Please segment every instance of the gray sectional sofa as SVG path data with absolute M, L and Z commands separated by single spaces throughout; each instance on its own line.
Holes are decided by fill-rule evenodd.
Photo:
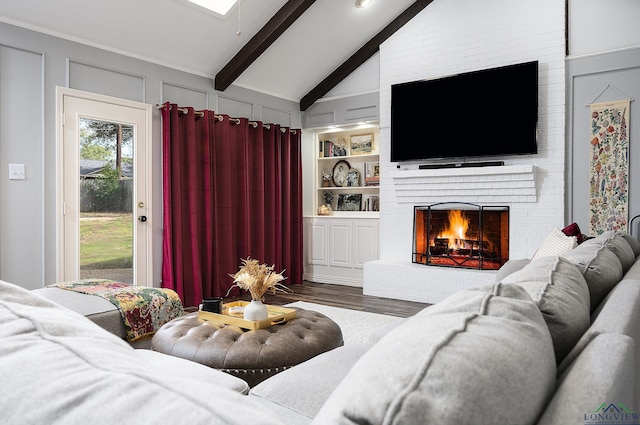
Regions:
M 80 315 L 14 285 L 0 281 L 0 381 L 4 390 L 0 402 L 0 423 L 45 424 L 59 423 L 278 424 L 566 424 L 607 423 L 640 424 L 640 356 L 636 347 L 640 332 L 640 242 L 623 233 L 607 232 L 561 255 L 514 261 L 501 268 L 493 285 L 462 291 L 373 336 L 368 343 L 348 345 L 330 351 L 276 375 L 252 388 L 236 378 L 188 361 L 147 350 L 137 350 Z

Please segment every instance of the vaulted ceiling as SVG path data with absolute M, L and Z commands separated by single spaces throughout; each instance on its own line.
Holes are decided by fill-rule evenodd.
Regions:
M 353 0 L 243 0 L 225 16 L 215 14 L 181 0 L 1 0 L 0 5 L 0 21 L 6 22 L 214 79 L 215 90 L 223 91 L 232 84 L 298 102 L 303 110 L 328 93 L 346 77 L 377 53 L 379 45 L 433 0 L 374 0 L 368 8 L 356 8 Z

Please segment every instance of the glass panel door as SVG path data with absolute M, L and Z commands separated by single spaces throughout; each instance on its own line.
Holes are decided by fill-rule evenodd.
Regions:
M 68 281 L 83 278 L 102 278 L 145 286 L 153 286 L 151 190 L 151 105 L 66 88 L 59 90 L 60 122 L 61 127 L 59 204 L 62 212 L 58 222 L 59 247 L 58 256 L 58 281 Z
M 104 278 L 126 283 L 133 283 L 133 224 L 135 219 L 133 210 L 134 174 L 133 148 L 134 144 L 134 126 L 86 118 L 80 118 L 79 174 L 80 180 L 80 218 L 79 223 L 80 245 L 79 254 L 80 278 Z

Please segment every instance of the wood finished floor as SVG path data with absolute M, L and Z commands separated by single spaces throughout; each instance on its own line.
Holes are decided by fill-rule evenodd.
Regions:
M 382 298 L 363 295 L 363 289 L 358 287 L 319 283 L 304 281 L 301 285 L 291 285 L 292 293 L 279 292 L 275 295 L 265 294 L 265 300 L 266 304 L 282 305 L 298 301 L 302 301 L 355 310 L 404 317 L 408 317 L 429 306 L 429 304 Z M 245 295 L 240 297 L 225 299 L 225 302 L 241 299 L 246 300 L 251 299 Z

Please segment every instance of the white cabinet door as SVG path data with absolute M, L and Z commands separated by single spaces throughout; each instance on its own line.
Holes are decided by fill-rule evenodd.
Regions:
M 354 262 L 353 267 L 363 270 L 365 262 L 376 260 L 378 259 L 378 220 L 355 220 L 354 223 Z
M 306 233 L 305 237 L 307 249 L 306 258 L 307 256 L 307 264 L 328 266 L 328 243 L 327 239 L 328 235 L 328 222 L 325 220 L 306 220 Z
M 353 236 L 353 229 L 352 220 L 339 220 L 335 219 L 330 221 L 329 229 L 330 233 L 329 239 L 330 243 L 329 255 L 330 257 L 330 266 L 337 267 L 352 268 Z

